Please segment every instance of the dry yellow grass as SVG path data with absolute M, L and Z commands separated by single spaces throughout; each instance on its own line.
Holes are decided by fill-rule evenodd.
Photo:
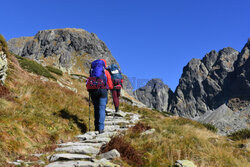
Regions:
M 200 123 L 190 120 L 178 117 L 166 117 L 156 111 L 145 109 L 141 109 L 128 106 L 123 109 L 135 110 L 143 116 L 143 122 L 156 129 L 156 131 L 153 135 L 143 136 L 134 133 L 130 130 L 125 136 L 125 140 L 130 142 L 137 150 L 144 152 L 144 166 L 172 166 L 176 160 L 183 159 L 187 159 L 193 161 L 198 167 L 226 167 L 230 166 L 241 167 L 246 167 L 250 165 L 250 155 L 249 150 L 245 149 L 239 148 L 239 144 L 248 142 L 250 141 L 231 141 L 226 137 L 220 136 L 208 130 Z
M 55 76 L 59 79 L 64 81 L 63 84 L 72 83 L 72 85 L 68 84 L 68 86 L 77 88 L 79 93 L 75 93 L 66 88 L 61 87 L 54 81 L 42 81 L 39 76 L 27 72 L 20 67 L 15 57 L 10 55 L 9 62 L 9 66 L 8 77 L 5 85 L 12 93 L 14 100 L 10 101 L 0 98 L 0 152 L 1 156 L 0 160 L 0 164 L 2 164 L 8 160 L 14 159 L 20 155 L 42 151 L 44 148 L 61 141 L 73 140 L 75 135 L 85 132 L 88 127 L 88 105 L 87 96 L 88 94 L 83 83 L 72 79 L 67 74 L 63 77 Z M 91 116 L 92 124 L 93 126 L 93 106 L 92 108 Z

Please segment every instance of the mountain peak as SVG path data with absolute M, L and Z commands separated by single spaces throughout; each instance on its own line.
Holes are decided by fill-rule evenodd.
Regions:
M 98 59 L 105 59 L 108 65 L 113 64 L 117 64 L 119 65 L 104 42 L 98 38 L 96 34 L 88 32 L 82 29 L 70 28 L 66 28 L 62 29 L 56 29 L 42 30 L 37 33 L 34 37 L 24 38 L 19 39 L 19 38 L 12 39 L 8 41 L 9 50 L 13 53 L 23 57 L 29 58 L 48 66 L 53 66 L 63 71 L 71 74 L 84 75 L 88 75 L 90 67 L 92 61 Z M 132 94 L 132 88 L 131 84 L 126 76 L 124 76 L 124 88 L 129 92 L 127 93 Z

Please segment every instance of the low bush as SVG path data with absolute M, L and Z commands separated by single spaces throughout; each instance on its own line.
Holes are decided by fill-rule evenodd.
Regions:
M 122 136 L 115 136 L 117 137 L 113 137 L 108 144 L 101 148 L 101 153 L 103 153 L 113 150 L 111 149 L 115 149 L 121 154 L 121 158 L 130 164 L 130 165 L 135 166 L 143 166 L 142 153 L 139 152 L 127 142 L 126 142 Z
M 147 130 L 151 129 L 152 128 L 144 123 L 138 122 L 135 126 L 131 127 L 131 128 L 134 133 L 141 133 Z
M 250 129 L 244 129 L 237 131 L 227 136 L 229 137 L 233 140 L 239 140 L 250 139 Z
M 19 56 L 16 55 L 17 58 L 21 67 L 24 69 L 25 69 L 29 72 L 31 72 L 35 74 L 49 78 L 55 79 L 56 81 L 56 79 L 49 71 L 49 70 L 44 67 L 40 64 L 36 62 L 23 57 Z
M 218 130 L 214 125 L 206 123 L 203 123 L 204 127 L 211 131 L 216 133 Z
M 4 86 L 0 84 L 0 98 L 4 98 L 8 100 L 13 100 L 13 99 L 9 90 L 9 89 Z
M 49 71 L 58 75 L 61 76 L 63 75 L 63 72 L 60 70 L 51 66 L 46 66 L 46 67 Z

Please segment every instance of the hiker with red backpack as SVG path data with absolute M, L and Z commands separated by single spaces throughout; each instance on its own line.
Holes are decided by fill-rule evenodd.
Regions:
M 108 71 L 110 72 L 113 85 L 113 89 L 111 90 L 112 92 L 113 102 L 115 107 L 115 111 L 118 112 L 119 110 L 119 100 L 121 88 L 123 87 L 123 79 L 122 74 L 120 69 L 117 64 L 112 64 L 112 65 L 108 67 Z
M 94 121 L 95 127 L 95 131 L 99 131 L 99 133 L 103 133 L 104 131 L 105 111 L 107 102 L 108 90 L 108 89 L 112 90 L 113 89 L 113 85 L 110 74 L 108 70 L 106 70 L 106 60 L 104 59 L 99 59 L 101 60 L 96 60 L 91 63 L 90 76 L 87 81 L 86 86 L 93 103 L 94 107 L 94 116 L 95 120 Z

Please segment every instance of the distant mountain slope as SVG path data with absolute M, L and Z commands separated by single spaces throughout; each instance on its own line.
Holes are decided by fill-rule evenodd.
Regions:
M 105 43 L 98 38 L 96 34 L 88 32 L 82 29 L 66 28 L 64 29 L 56 29 L 39 31 L 34 37 L 27 37 L 15 38 L 8 41 L 9 50 L 15 54 L 35 60 L 44 64 L 56 67 L 60 69 L 65 72 L 72 74 L 88 74 L 89 69 L 91 61 L 102 58 L 106 59 L 109 66 L 112 63 L 119 64 L 112 55 L 110 51 L 107 47 Z M 131 84 L 125 75 L 125 88 L 128 93 L 132 95 L 132 88 Z
M 227 133 L 244 128 L 248 128 L 250 113 L 248 112 L 250 108 L 250 38 L 240 53 L 232 48 L 228 47 L 223 49 L 218 52 L 214 51 L 214 50 L 207 54 L 205 56 L 202 60 L 198 59 L 192 59 L 183 69 L 183 73 L 179 81 L 179 83 L 173 95 L 171 91 L 159 99 L 161 99 L 172 97 L 169 101 L 162 104 L 165 108 L 156 107 L 156 100 L 148 97 L 150 97 L 160 93 L 161 90 L 152 91 L 151 87 L 146 86 L 135 91 L 137 99 L 139 100 L 148 106 L 153 107 L 161 111 L 170 112 L 177 115 L 198 120 L 216 125 L 220 130 L 227 126 L 228 128 L 225 133 Z M 225 114 L 222 110 L 226 108 L 232 112 L 236 112 L 238 113 Z M 215 112 L 219 112 L 222 114 L 215 114 Z M 231 116 L 234 120 L 231 121 Z M 209 121 L 205 120 L 207 117 Z M 161 100 L 158 101 L 159 104 Z M 168 108 L 168 110 L 164 109 Z
M 148 107 L 158 109 L 156 110 L 164 111 L 168 111 L 169 102 L 172 102 L 170 101 L 172 98 L 173 94 L 172 90 L 159 79 L 153 79 L 149 81 L 145 86 L 138 89 L 134 92 L 134 96 L 140 101 L 147 105 Z

